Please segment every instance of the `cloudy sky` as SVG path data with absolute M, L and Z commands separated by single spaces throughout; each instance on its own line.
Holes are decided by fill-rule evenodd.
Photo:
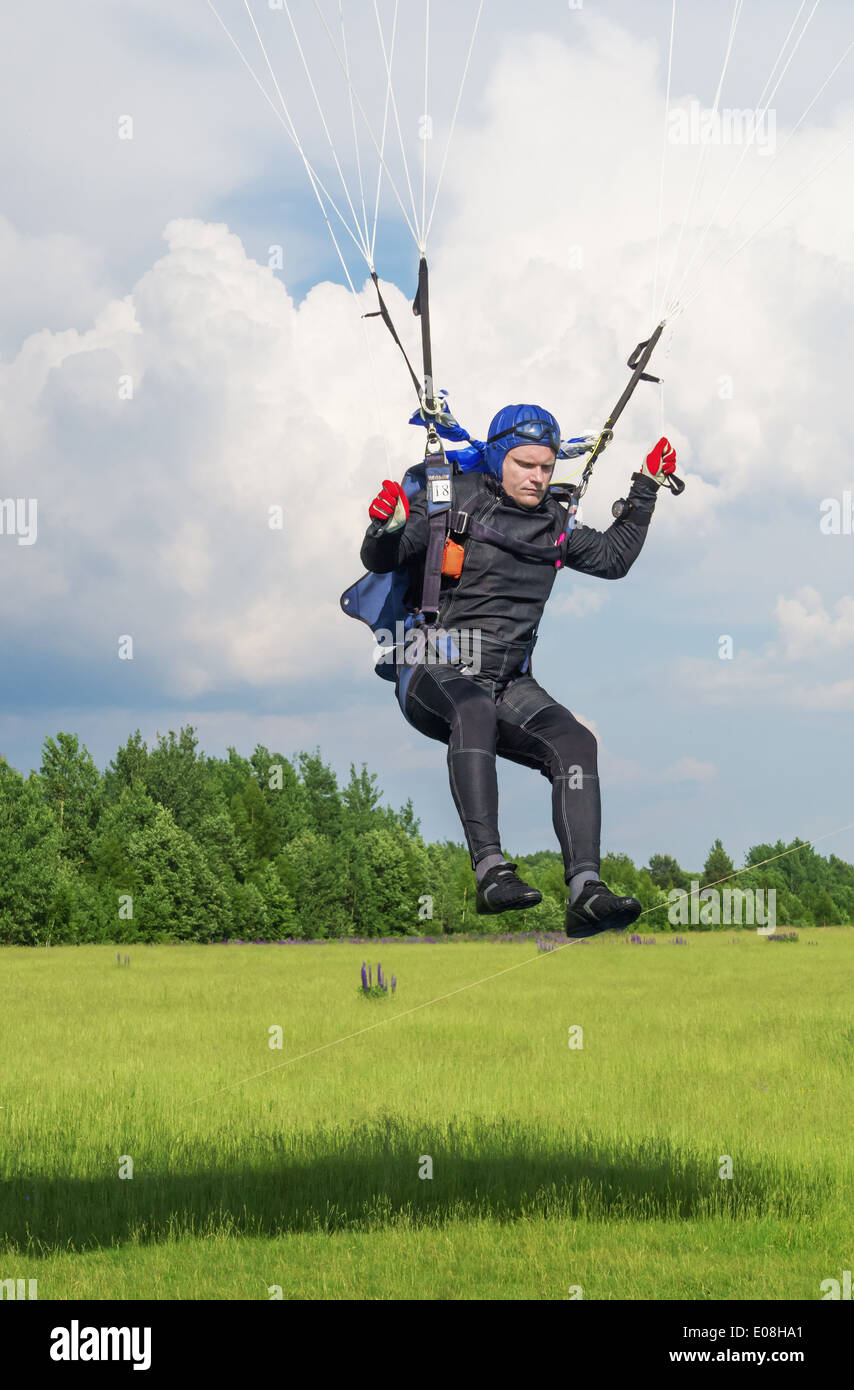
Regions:
M 319 748 L 340 773 L 366 761 L 395 806 L 411 794 L 428 838 L 462 838 L 447 786 L 443 748 L 411 731 L 372 668 L 370 634 L 341 615 L 338 595 L 361 573 L 358 551 L 377 484 L 415 462 L 424 436 L 407 425 L 413 388 L 366 292 L 367 265 L 331 211 L 355 299 L 298 155 L 281 124 L 283 100 L 311 163 L 349 221 L 349 206 L 300 59 L 301 46 L 358 217 L 372 233 L 378 159 L 357 109 L 358 167 L 346 80 L 310 0 L 251 5 L 269 67 L 242 0 L 194 0 L 4 6 L 0 29 L 4 139 L 0 153 L 0 617 L 0 751 L 24 773 L 40 764 L 42 739 L 62 729 L 79 733 L 101 767 L 136 726 L 149 738 L 192 722 L 206 751 Z M 626 355 L 653 328 L 666 288 L 686 309 L 669 323 L 655 360 L 666 387 L 640 387 L 584 499 L 584 522 L 601 527 L 664 423 L 688 486 L 682 498 L 661 495 L 643 556 L 617 585 L 563 573 L 541 627 L 535 675 L 600 737 L 605 846 L 642 860 L 659 849 L 696 868 L 717 835 L 737 860 L 757 841 L 820 836 L 854 820 L 851 778 L 854 648 L 850 324 L 854 298 L 854 53 L 800 119 L 854 39 L 854 13 L 846 0 L 758 0 L 728 1 L 677 0 L 668 139 L 664 139 L 671 0 L 486 1 L 429 237 L 435 363 L 458 415 L 476 435 L 506 401 L 532 400 L 556 412 L 566 434 L 599 425 L 626 382 Z M 426 104 L 424 3 L 399 5 L 388 143 L 374 254 L 389 302 L 414 353 L 416 247 L 389 178 L 413 222 L 432 207 L 477 0 L 432 0 Z M 371 0 L 343 0 L 320 5 L 373 131 L 381 131 L 387 82 Z M 536 775 L 502 763 L 502 837 L 512 853 L 554 845 L 547 786 Z M 854 860 L 854 830 L 817 846 Z M 708 122 L 731 37 L 719 107 L 731 124 Z M 761 109 L 782 77 L 751 144 L 745 114 Z M 266 100 L 223 28 L 225 24 L 270 99 Z M 389 46 L 394 4 L 378 7 Z M 394 123 L 410 163 L 411 204 Z M 124 636 L 133 638 L 133 660 L 118 657 Z

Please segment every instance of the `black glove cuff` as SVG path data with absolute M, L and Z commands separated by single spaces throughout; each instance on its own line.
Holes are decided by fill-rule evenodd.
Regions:
M 632 492 L 636 492 L 641 497 L 647 496 L 651 498 L 657 498 L 660 485 L 650 476 L 639 471 L 632 473 Z
M 632 483 L 627 499 L 630 504 L 630 509 L 623 519 L 644 527 L 649 526 L 657 499 L 659 488 L 653 479 L 636 471 L 632 476 Z

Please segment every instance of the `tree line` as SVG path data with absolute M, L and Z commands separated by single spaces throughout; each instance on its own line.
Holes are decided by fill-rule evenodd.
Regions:
M 249 759 L 230 747 L 226 758 L 209 757 L 199 751 L 195 728 L 186 726 L 148 747 L 137 729 L 102 774 L 77 736 L 62 732 L 45 740 L 40 770 L 24 778 L 0 756 L 0 943 L 28 945 L 71 943 L 305 939 L 469 932 L 562 930 L 566 892 L 560 856 L 553 850 L 516 858 L 522 874 L 544 894 L 535 909 L 488 918 L 474 911 L 474 880 L 466 847 L 452 840 L 425 843 L 410 799 L 398 811 L 382 804 L 376 775 L 353 765 L 343 786 L 317 750 L 286 757 L 259 744 Z M 746 857 L 747 870 L 726 887 L 775 890 L 777 923 L 798 927 L 854 922 L 854 867 L 832 855 L 826 860 L 805 845 L 793 853 L 780 841 L 751 847 Z M 656 854 L 640 869 L 624 853 L 603 856 L 601 874 L 615 892 L 637 896 L 646 910 L 644 929 L 677 931 L 668 915 L 668 894 L 724 879 L 736 871 L 720 840 L 715 841 L 700 872 L 685 871 L 670 854 Z

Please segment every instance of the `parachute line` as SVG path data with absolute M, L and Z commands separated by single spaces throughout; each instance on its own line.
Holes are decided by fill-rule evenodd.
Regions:
M 430 32 L 430 0 L 425 0 L 424 82 L 424 98 L 422 122 L 420 133 L 423 147 L 422 158 L 422 199 L 420 232 L 421 236 L 421 250 L 424 255 L 426 238 L 426 199 L 427 177 L 427 152 L 429 140 L 432 134 L 428 100 L 429 50 Z
M 702 147 L 683 220 L 680 229 L 670 269 L 662 298 L 663 303 L 667 304 L 670 285 L 680 253 L 683 239 L 694 205 L 700 181 L 707 162 L 710 144 L 705 142 Z M 712 110 L 713 117 L 717 116 L 723 85 L 728 67 L 737 28 L 743 6 L 744 0 L 735 0 L 728 41 Z
M 814 0 L 813 6 L 792 48 L 779 76 L 768 94 L 765 104 L 758 117 L 753 120 L 750 134 L 720 193 L 706 225 L 688 262 L 674 294 L 670 309 L 675 308 L 682 290 L 690 274 L 691 269 L 706 240 L 726 194 L 754 143 L 756 134 L 804 36 L 821 0 Z M 793 24 L 779 52 L 756 107 L 760 107 L 792 34 Z M 803 0 L 794 23 L 805 7 L 807 0 Z
M 420 246 L 419 237 L 406 209 L 403 205 L 403 200 L 386 161 L 377 142 L 377 137 L 374 133 L 363 106 L 352 80 L 347 71 L 336 44 L 319 3 L 314 0 L 314 7 L 320 16 L 320 21 L 327 33 L 327 37 L 330 42 L 332 51 L 338 59 L 339 66 L 344 73 L 346 84 L 353 94 L 360 116 L 364 122 L 364 127 L 369 135 L 378 155 L 383 168 L 388 176 L 388 181 L 395 196 L 410 231 L 417 246 Z M 409 168 L 403 153 L 403 166 L 406 172 L 406 181 L 409 187 L 409 195 L 414 219 L 417 223 L 417 216 L 414 210 L 414 199 L 412 191 L 412 183 L 409 178 Z M 398 104 L 395 100 L 394 86 L 391 86 L 391 102 L 394 109 L 395 119 L 398 123 L 398 132 L 401 137 L 401 151 L 403 148 L 403 137 L 401 131 L 401 122 L 398 117 Z M 385 44 L 380 28 L 380 41 L 382 45 L 382 56 L 385 56 Z M 374 0 L 374 11 L 377 11 L 377 0 Z M 377 13 L 377 22 L 380 17 Z M 388 82 L 391 83 L 391 75 Z
M 399 0 L 395 0 L 392 25 L 392 29 L 386 85 L 380 155 L 377 178 L 377 185 L 373 229 L 371 244 L 371 255 L 373 261 L 378 224 L 380 196 L 384 164 L 392 79 L 392 68 L 397 30 Z M 382 31 L 380 26 L 380 34 L 382 42 Z
M 699 267 L 695 277 L 695 289 L 682 307 L 687 307 L 705 288 L 705 279 L 704 272 L 718 250 L 723 237 L 758 191 L 781 156 L 839 69 L 846 60 L 854 48 L 854 40 L 852 40 L 821 85 L 758 180 L 725 225 L 718 233 L 716 241 Z M 724 266 L 725 262 L 713 268 L 707 273 L 713 275 Z
M 469 69 L 475 41 L 484 5 L 484 0 L 479 0 L 479 4 L 466 57 L 460 84 L 438 178 L 428 224 L 424 233 L 425 248 L 428 240 L 435 213 L 441 186 L 454 133 L 463 93 Z
M 368 218 L 359 143 L 355 115 L 355 108 L 351 89 L 349 93 L 349 102 L 354 149 L 359 187 L 364 243 L 368 251 L 369 265 L 373 268 L 373 247 L 368 228 Z M 342 43 L 342 49 L 349 80 L 349 58 L 347 46 L 344 16 L 343 0 L 339 0 L 339 13 Z
M 672 66 L 676 13 L 676 0 L 672 0 L 672 10 L 669 43 L 662 150 L 659 189 L 656 249 L 651 316 L 654 321 L 659 317 L 656 310 L 662 228 L 663 200 L 665 181 L 665 170 L 668 139 Z
M 750 245 L 757 236 L 775 221 L 780 214 L 798 197 L 802 190 L 811 185 L 847 151 L 854 143 L 854 131 L 842 146 L 816 170 L 799 183 L 772 215 L 744 239 L 736 248 L 716 269 L 716 274 L 725 269 L 740 252 Z M 687 300 L 674 312 L 674 317 L 678 317 L 705 289 L 710 277 L 706 277 L 706 282 L 698 286 Z
M 210 0 L 205 1 L 219 23 L 256 85 L 297 150 L 303 163 L 348 281 L 352 285 L 343 254 L 328 217 L 326 207 L 321 196 L 321 191 L 350 237 L 360 254 L 364 254 L 363 248 L 317 172 L 309 162 L 283 99 L 279 93 L 285 112 L 285 120 L 262 83 L 231 32 Z
M 369 250 L 366 239 L 362 238 L 359 221 L 326 119 L 320 99 L 317 92 L 293 18 L 288 0 L 283 0 L 284 7 L 312 96 L 313 96 L 322 125 L 359 238 L 362 243 L 362 253 L 369 263 Z M 244 0 L 247 10 L 249 10 L 248 0 Z

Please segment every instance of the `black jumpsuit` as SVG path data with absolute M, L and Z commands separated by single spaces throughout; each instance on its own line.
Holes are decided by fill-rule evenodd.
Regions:
M 478 660 L 476 670 L 422 660 L 410 675 L 403 708 L 408 721 L 423 734 L 447 744 L 451 791 L 465 832 L 473 867 L 485 856 L 500 853 L 496 754 L 539 771 L 552 783 L 553 825 L 562 850 L 566 880 L 583 869 L 599 873 L 600 804 L 596 738 L 522 669 L 530 656 L 538 624 L 557 573 L 555 565 L 515 555 L 468 537 L 461 578 L 442 580 L 438 626 L 476 635 Z M 603 532 L 579 524 L 571 534 L 565 560 L 568 568 L 607 579 L 624 577 L 642 548 L 659 489 L 653 480 L 636 472 L 628 498 L 633 505 L 629 515 Z M 454 508 L 512 538 L 551 548 L 565 529 L 565 509 L 549 494 L 534 509 L 517 505 L 488 472 L 454 476 Z M 410 595 L 416 607 L 420 598 L 428 535 L 425 491 L 413 498 L 405 528 L 389 536 L 372 522 L 361 548 L 361 561 L 371 572 L 384 573 L 406 565 L 410 575 Z

